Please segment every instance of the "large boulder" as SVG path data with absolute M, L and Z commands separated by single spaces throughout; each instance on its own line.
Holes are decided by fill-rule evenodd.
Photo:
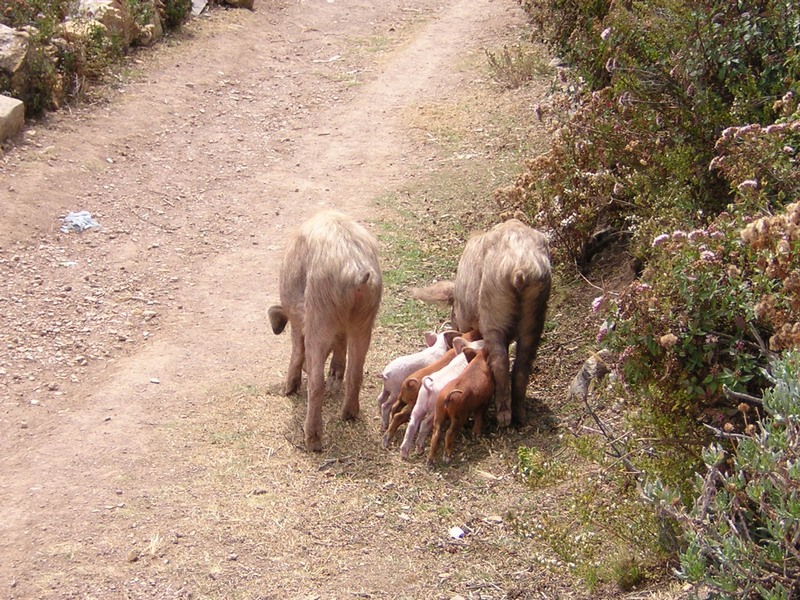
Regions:
M 29 36 L 28 32 L 16 30 L 0 24 L 0 76 L 5 75 L 10 81 L 12 90 L 18 93 L 27 91 L 29 84 L 28 56 L 30 47 Z
M 23 102 L 14 98 L 0 95 L 0 142 L 14 136 L 21 131 L 24 125 L 24 117 L 25 111 Z
M 100 22 L 107 30 L 109 35 L 118 38 L 123 47 L 127 49 L 135 39 L 137 29 L 127 3 L 122 0 L 79 0 L 77 12 L 78 17 L 91 19 Z

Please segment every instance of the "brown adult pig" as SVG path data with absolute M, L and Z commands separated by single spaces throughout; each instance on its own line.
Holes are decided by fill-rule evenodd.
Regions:
M 490 231 L 470 237 L 458 264 L 455 282 L 440 282 L 427 288 L 414 290 L 414 296 L 422 300 L 449 302 L 453 308 L 452 319 L 456 328 L 463 331 L 479 328 L 485 340 L 488 356 L 495 380 L 496 417 L 501 428 L 513 422 L 519 425 L 526 423 L 525 396 L 532 366 L 542 335 L 551 285 L 551 270 L 548 241 L 544 234 L 514 219 L 495 225 Z M 509 343 L 516 341 L 516 357 L 509 383 Z
M 333 384 L 345 380 L 345 396 L 341 415 L 344 420 L 354 419 L 359 411 L 359 395 L 363 377 L 363 368 L 382 294 L 382 277 L 377 254 L 377 242 L 369 232 L 351 218 L 337 211 L 324 211 L 310 218 L 290 238 L 284 254 L 280 275 L 280 305 L 269 307 L 270 323 L 275 334 L 281 334 L 288 321 L 291 325 L 292 350 L 284 392 L 289 396 L 299 389 L 304 365 L 308 375 L 308 405 L 305 423 L 305 443 L 308 450 L 318 451 L 322 449 L 322 405 L 325 385 L 324 365 L 331 352 L 330 379 Z

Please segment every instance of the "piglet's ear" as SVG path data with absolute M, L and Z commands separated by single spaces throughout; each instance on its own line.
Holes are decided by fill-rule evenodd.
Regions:
M 462 334 L 459 332 L 454 330 L 450 330 L 443 333 L 447 347 L 449 348 L 453 347 L 453 342 L 455 338 L 460 336 Z
M 268 314 L 271 326 L 274 334 L 279 334 L 283 332 L 288 321 L 288 317 L 283 307 L 279 305 L 269 307 Z
M 469 363 L 470 362 L 477 356 L 478 351 L 474 348 L 468 346 L 463 349 L 463 353 Z
M 428 331 L 423 334 L 425 342 L 427 347 L 431 347 L 436 343 L 437 337 L 436 332 Z
M 456 337 L 453 341 L 453 347 L 457 353 L 455 354 L 460 354 L 469 343 L 469 342 L 462 337 Z

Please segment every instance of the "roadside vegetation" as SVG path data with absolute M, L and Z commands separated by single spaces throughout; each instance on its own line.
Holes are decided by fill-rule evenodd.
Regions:
M 800 112 L 800 5 L 784 1 L 751 2 L 656 0 L 644 2 L 522 0 L 538 36 L 567 66 L 560 74 L 574 93 L 563 95 L 550 112 L 556 128 L 550 151 L 528 162 L 515 184 L 498 192 L 502 202 L 527 212 L 532 222 L 550 232 L 555 261 L 563 274 L 589 274 L 596 251 L 606 243 L 621 245 L 634 261 L 638 276 L 628 286 L 599 288 L 593 307 L 598 316 L 597 349 L 611 350 L 610 375 L 590 393 L 596 436 L 575 440 L 581 455 L 596 461 L 606 490 L 613 489 L 620 508 L 635 498 L 639 508 L 609 511 L 607 495 L 587 493 L 581 511 L 587 522 L 606 529 L 625 541 L 616 579 L 635 578 L 644 556 L 665 555 L 680 577 L 731 597 L 800 598 L 800 398 L 797 393 L 798 355 L 792 352 L 800 345 Z M 538 469 L 536 455 L 520 449 L 522 472 L 536 480 L 553 467 Z M 508 71 L 514 57 L 490 62 Z M 571 562 L 590 566 L 593 557 L 586 553 Z M 597 413 L 592 406 L 618 409 Z M 586 570 L 586 582 L 597 575 Z
M 191 0 L 122 0 L 109 18 L 115 27 L 110 29 L 102 21 L 91 18 L 90 10 L 71 0 L 4 0 L 0 5 L 0 24 L 22 33 L 27 44 L 23 68 L 17 73 L 9 74 L 0 70 L 0 92 L 17 98 L 26 103 L 26 112 L 30 117 L 54 109 L 81 97 L 90 88 L 90 84 L 102 81 L 134 46 L 149 43 L 154 37 L 153 31 L 171 31 L 179 28 L 189 16 L 192 7 Z

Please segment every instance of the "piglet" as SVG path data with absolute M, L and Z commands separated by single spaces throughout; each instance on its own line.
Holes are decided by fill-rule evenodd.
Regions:
M 401 457 L 407 459 L 410 452 L 411 447 L 416 437 L 416 446 L 418 454 L 422 452 L 433 423 L 434 410 L 436 398 L 445 385 L 462 373 L 468 364 L 468 357 L 462 351 L 466 348 L 480 349 L 485 344 L 483 340 L 468 342 L 461 337 L 456 337 L 452 343 L 457 354 L 448 365 L 440 370 L 423 378 L 419 392 L 400 450 Z
M 385 431 L 389 424 L 390 411 L 400 392 L 403 381 L 411 374 L 432 363 L 445 354 L 452 345 L 453 339 L 459 335 L 457 331 L 450 330 L 441 333 L 425 332 L 424 336 L 427 347 L 419 352 L 399 357 L 391 361 L 377 377 L 383 381 L 383 389 L 377 400 L 378 408 L 382 418 L 382 427 Z
M 397 429 L 402 425 L 408 422 L 416 402 L 423 378 L 436 372 L 447 366 L 456 355 L 456 350 L 451 347 L 442 357 L 408 376 L 401 384 L 399 395 L 390 409 L 390 420 L 389 425 L 383 436 L 382 443 L 384 448 L 388 448 L 391 444 Z M 463 339 L 469 342 L 481 339 L 480 331 L 474 330 L 461 335 Z
M 474 413 L 473 437 L 479 436 L 482 430 L 484 414 L 495 390 L 495 383 L 493 373 L 488 361 L 486 348 L 476 350 L 466 347 L 463 352 L 470 362 L 462 374 L 446 385 L 436 398 L 431 445 L 428 460 L 428 465 L 433 465 L 440 440 L 442 427 L 447 419 L 451 422 L 445 436 L 443 460 L 447 465 L 452 461 L 454 438 L 470 415 Z

